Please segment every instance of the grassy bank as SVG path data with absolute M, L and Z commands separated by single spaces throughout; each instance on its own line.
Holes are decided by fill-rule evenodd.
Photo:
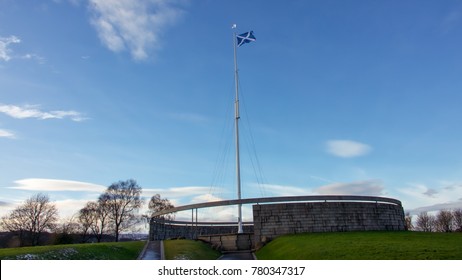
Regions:
M 272 241 L 255 253 L 259 260 L 268 260 L 272 259 L 283 260 L 380 260 L 418 260 L 433 259 L 438 260 L 455 259 L 462 260 L 462 233 L 434 233 L 412 232 L 344 232 L 340 233 L 312 233 L 282 236 Z
M 451 259 L 462 260 L 462 233 L 433 233 L 411 232 L 345 232 L 341 233 L 312 233 L 282 236 L 272 241 L 255 253 L 260 260 L 375 260 L 423 260 L 427 259 L 442 260 Z M 0 259 L 75 260 L 135 260 L 145 244 L 142 240 L 134 242 L 104 243 L 27 247 L 7 249 L 0 249 Z M 169 240 L 164 242 L 165 253 L 167 259 L 216 260 L 221 254 L 217 251 L 212 249 L 209 245 L 199 241 L 185 240 Z
M 0 249 L 0 259 L 6 260 L 7 259 L 19 260 L 24 259 L 51 260 L 135 260 L 143 248 L 145 241 L 132 241 L 130 242 L 117 242 L 82 244 L 75 244 L 46 246 L 26 247 L 16 248 Z
M 164 241 L 165 258 L 168 260 L 182 259 L 183 260 L 187 259 L 192 260 L 215 260 L 222 255 L 221 253 L 213 249 L 207 244 L 200 241 L 187 240 L 184 239 L 180 240 L 168 240 Z

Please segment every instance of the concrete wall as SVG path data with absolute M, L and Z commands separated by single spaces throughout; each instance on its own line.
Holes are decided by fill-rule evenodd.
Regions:
M 402 206 L 394 204 L 367 202 L 309 202 L 305 203 L 291 203 L 253 205 L 254 225 L 254 233 L 255 243 L 266 242 L 280 235 L 297 233 L 312 232 L 331 232 L 354 231 L 376 231 L 381 230 L 392 231 L 405 230 L 404 212 Z

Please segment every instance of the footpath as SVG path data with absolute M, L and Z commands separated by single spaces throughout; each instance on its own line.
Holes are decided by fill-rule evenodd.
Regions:
M 164 260 L 165 258 L 163 246 L 163 241 L 148 241 L 139 256 L 137 260 Z M 256 260 L 255 255 L 250 251 L 235 251 L 233 252 L 224 252 L 217 260 Z
M 165 257 L 163 251 L 163 242 L 161 241 L 148 241 L 140 254 L 138 258 L 138 260 L 160 260 L 165 259 Z

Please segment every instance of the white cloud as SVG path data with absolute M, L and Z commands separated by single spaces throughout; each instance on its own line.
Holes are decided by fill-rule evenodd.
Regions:
M 418 214 L 422 212 L 428 212 L 444 210 L 461 209 L 462 209 L 462 198 L 456 201 L 452 201 L 445 203 L 436 204 L 427 206 L 419 207 L 411 210 L 405 211 L 408 212 L 412 215 Z
M 79 210 L 82 209 L 89 200 L 87 199 L 68 199 L 54 200 L 52 196 L 49 196 L 52 203 L 55 204 L 58 210 L 59 217 L 62 219 L 66 219 L 71 217 L 78 213 Z M 2 216 L 6 214 L 10 211 L 24 203 L 25 199 L 13 202 L 5 203 L 4 207 L 1 207 L 4 205 L 0 205 L 0 216 Z
M 10 36 L 8 37 L 0 37 L 0 60 L 7 61 L 8 61 L 12 58 L 11 56 L 12 50 L 8 47 L 12 44 L 17 44 L 21 42 L 21 41 L 18 37 L 14 36 Z
M 428 196 L 431 197 L 432 197 L 438 194 L 438 191 L 433 189 L 431 189 L 429 188 L 428 190 L 423 193 L 423 194 Z
M 4 201 L 0 201 L 0 207 L 8 207 L 12 204 Z
M 15 134 L 12 132 L 7 130 L 1 129 L 0 130 L 0 138 L 4 137 L 5 138 L 13 138 L 11 139 L 15 138 Z
M 30 60 L 34 60 L 40 64 L 44 64 L 45 62 L 45 58 L 36 54 L 30 53 L 23 55 L 19 58 Z
M 371 150 L 370 146 L 359 142 L 348 140 L 331 140 L 326 143 L 327 152 L 335 156 L 346 158 L 362 156 L 368 154 Z
M 79 210 L 82 209 L 89 200 L 83 199 L 79 200 L 75 199 L 63 199 L 65 200 L 61 200 L 53 201 L 56 205 L 58 209 L 60 218 L 68 218 L 78 213 Z
M 315 180 L 324 182 L 329 183 L 333 183 L 335 182 L 329 179 L 318 176 L 312 175 L 308 175 L 309 178 L 310 176 L 310 178 Z
M 216 201 L 220 201 L 224 199 L 218 197 L 211 194 L 202 194 L 204 195 L 194 196 L 190 203 L 192 204 L 199 203 L 211 202 Z
M 149 51 L 157 49 L 161 46 L 160 35 L 164 32 L 167 26 L 176 22 L 182 13 L 180 9 L 172 5 L 176 1 L 160 0 L 89 0 L 89 8 L 93 14 L 91 22 L 96 29 L 99 37 L 103 44 L 112 51 L 117 52 L 128 50 L 135 60 L 146 60 L 149 56 Z
M 15 181 L 13 182 L 17 185 L 9 188 L 14 189 L 33 191 L 51 191 L 49 192 L 58 191 L 64 191 L 95 192 L 103 192 L 107 188 L 104 186 L 90 183 L 75 181 L 66 180 L 46 179 L 29 178 Z
M 436 186 L 428 186 L 427 184 L 417 183 L 410 183 L 405 187 L 401 188 L 398 190 L 401 195 L 400 201 L 401 200 L 405 209 L 420 209 L 413 212 L 424 211 L 421 209 L 435 209 L 433 211 L 444 209 L 451 208 L 455 205 L 460 205 L 460 203 L 455 201 L 462 198 L 462 183 L 458 182 L 444 181 L 436 182 Z
M 163 189 L 153 188 L 143 189 L 143 196 L 151 196 L 157 193 L 163 197 L 169 199 L 174 206 L 180 206 L 198 203 L 217 201 L 224 200 L 221 198 L 209 193 L 210 187 L 194 186 L 188 186 L 186 187 L 175 187 Z M 210 221 L 219 222 L 228 222 L 237 221 L 237 206 L 221 206 L 223 207 L 202 208 L 197 211 L 199 216 L 198 220 L 202 222 Z M 176 212 L 176 220 L 183 221 L 191 221 L 191 210 Z M 250 205 L 243 205 L 242 209 L 243 213 L 244 221 L 252 220 L 253 215 L 252 210 Z
M 162 198 L 166 198 L 172 201 L 174 199 L 180 200 L 183 198 L 190 198 L 194 196 L 207 194 L 210 190 L 210 187 L 198 186 L 186 186 L 184 187 L 159 188 L 143 188 L 143 196 L 150 197 L 156 194 L 160 194 Z
M 314 190 L 316 193 L 328 195 L 365 195 L 378 196 L 383 195 L 384 189 L 382 182 L 377 180 L 364 180 L 366 181 L 361 181 L 346 183 L 336 183 L 322 186 Z
M 198 221 L 203 222 L 236 222 L 237 227 L 237 215 L 238 217 L 237 205 L 233 206 L 225 206 L 209 208 L 204 208 L 198 209 Z M 242 205 L 242 216 L 244 222 L 253 220 L 253 211 L 251 205 Z M 176 212 L 176 221 L 191 221 L 192 216 L 190 209 L 189 211 Z
M 27 105 L 22 107 L 13 105 L 0 104 L 0 113 L 3 113 L 11 117 L 19 119 L 31 118 L 42 119 L 42 120 L 49 119 L 61 119 L 68 118 L 72 120 L 77 122 L 82 121 L 86 119 L 82 113 L 74 111 L 52 111 L 46 112 L 40 110 L 38 105 Z
M 8 61 L 12 59 L 19 59 L 34 60 L 40 64 L 44 64 L 45 62 L 45 58 L 36 54 L 30 53 L 29 53 L 22 55 L 14 55 L 10 45 L 14 44 L 18 44 L 22 42 L 21 41 L 17 36 L 11 35 L 13 36 L 5 37 L 0 37 L 0 62 L 1 60 L 6 61 Z

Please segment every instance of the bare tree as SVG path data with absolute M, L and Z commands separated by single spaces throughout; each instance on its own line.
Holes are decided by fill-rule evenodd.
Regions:
M 81 224 L 82 234 L 82 238 L 84 242 L 88 239 L 91 233 L 96 239 L 99 244 L 108 226 L 109 221 L 110 209 L 105 205 L 98 202 L 91 201 L 86 204 L 84 208 L 80 209 L 79 214 L 79 219 Z
M 56 235 L 54 243 L 57 244 L 70 244 L 75 243 L 75 239 L 74 235 L 79 233 L 79 224 L 76 220 L 76 216 L 72 216 L 62 220 L 57 226 L 55 230 Z
M 35 246 L 39 244 L 40 238 L 43 232 L 50 230 L 50 231 L 55 229 L 58 218 L 58 211 L 54 203 L 51 203 L 48 196 L 43 194 L 39 193 L 26 200 L 23 204 L 19 206 L 8 215 L 1 218 L 1 226 L 11 232 L 19 232 L 21 245 L 24 245 L 24 241 L 28 239 L 31 245 Z
M 460 232 L 462 232 L 462 209 L 457 209 L 453 211 L 453 216 L 454 230 Z
M 76 216 L 74 215 L 65 219 L 60 223 L 59 228 L 60 232 L 62 232 L 68 234 L 73 234 L 78 233 L 78 223 L 76 220 Z
M 79 212 L 79 219 L 81 222 L 83 237 L 87 235 L 89 231 L 96 237 L 98 243 L 101 242 L 103 236 L 106 232 L 109 226 L 111 210 L 105 196 L 99 198 L 98 202 L 88 202 Z
M 125 181 L 121 181 L 111 184 L 105 192 L 99 197 L 99 201 L 106 201 L 110 211 L 110 217 L 114 227 L 115 241 L 118 242 L 120 233 L 123 231 L 133 227 L 133 226 L 140 221 L 136 215 L 143 202 L 141 195 L 142 189 L 135 180 L 131 179 Z
M 442 232 L 451 232 L 453 227 L 453 225 L 452 227 L 453 219 L 452 212 L 449 210 L 440 210 L 436 217 L 436 227 L 437 231 Z
M 416 222 L 416 226 L 418 230 L 426 232 L 431 232 L 435 230 L 435 217 L 431 215 L 430 215 L 426 212 L 422 212 L 418 214 Z
M 154 213 L 164 210 L 174 208 L 174 206 L 169 200 L 164 198 L 163 200 L 160 195 L 161 194 L 157 194 L 153 196 L 152 196 L 149 202 L 148 207 L 149 208 L 148 213 L 147 212 L 148 217 L 153 217 Z M 174 220 L 175 216 L 175 214 L 171 213 L 169 214 L 163 215 L 159 217 L 155 217 L 157 218 L 169 220 Z
M 26 245 L 26 240 L 29 235 L 27 233 L 26 229 L 27 217 L 21 213 L 24 211 L 18 207 L 12 211 L 7 215 L 3 216 L 0 221 L 0 225 L 2 229 L 10 232 L 17 233 L 19 236 L 19 246 L 21 247 Z
M 405 217 L 405 227 L 407 231 L 410 231 L 414 229 L 413 223 L 412 221 L 412 217 L 409 212 L 406 212 Z
M 91 226 L 94 222 L 94 214 L 91 208 L 87 204 L 85 207 L 79 210 L 78 217 L 80 229 L 81 239 L 82 237 L 82 242 L 87 242 L 88 238 L 89 240 L 91 230 Z

